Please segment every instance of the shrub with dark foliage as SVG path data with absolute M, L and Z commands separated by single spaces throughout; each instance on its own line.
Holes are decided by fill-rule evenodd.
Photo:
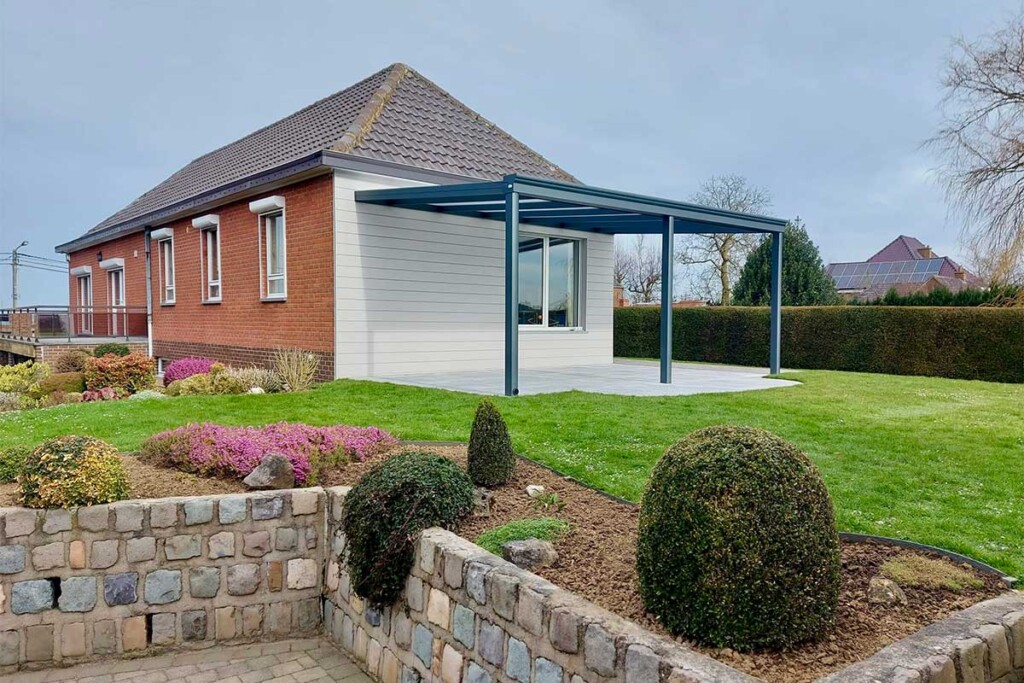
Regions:
M 348 565 L 355 593 L 374 605 L 387 606 L 393 604 L 401 592 L 414 559 L 414 541 L 422 530 L 434 526 L 450 528 L 472 509 L 473 486 L 466 473 L 450 460 L 433 454 L 414 452 L 399 455 L 389 459 L 363 477 L 347 496 L 344 505 L 342 524 L 348 540 Z
M 816 467 L 798 448 L 769 432 L 749 427 L 719 426 L 698 430 L 669 448 L 653 469 L 641 502 L 637 556 L 639 588 L 644 605 L 669 631 L 707 645 L 742 650 L 779 649 L 827 635 L 834 625 L 840 585 L 839 541 L 830 496 Z
M 61 352 L 56 356 L 52 364 L 53 373 L 81 372 L 85 370 L 86 360 L 91 356 L 87 353 L 79 349 L 69 349 Z
M 516 458 L 506 424 L 498 409 L 491 400 L 483 398 L 478 406 L 472 427 L 468 449 L 468 471 L 473 483 L 479 486 L 492 487 L 507 483 L 514 474 Z
M 120 343 L 104 343 L 96 346 L 93 351 L 93 356 L 97 358 L 101 358 L 107 355 L 112 354 L 116 356 L 126 356 L 130 353 L 130 349 L 126 344 Z

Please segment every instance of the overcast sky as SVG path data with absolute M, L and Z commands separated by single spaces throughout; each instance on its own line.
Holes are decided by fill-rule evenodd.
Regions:
M 405 62 L 530 146 L 590 184 L 686 200 L 709 175 L 738 173 L 773 193 L 772 215 L 803 218 L 826 261 L 864 259 L 900 233 L 916 236 L 944 255 L 958 256 L 958 229 L 931 174 L 939 161 L 920 145 L 936 129 L 943 65 L 955 35 L 973 37 L 997 27 L 1021 9 L 1020 2 L 933 0 L 914 2 L 729 1 L 605 2 L 597 0 L 490 3 L 485 2 L 185 1 L 0 0 L 0 253 L 29 239 L 28 253 L 55 258 L 53 246 L 81 234 L 197 156 L 261 127 L 397 61 Z M 22 304 L 67 303 L 65 278 L 29 271 L 22 276 Z M 0 268 L 0 305 L 10 304 L 10 268 Z

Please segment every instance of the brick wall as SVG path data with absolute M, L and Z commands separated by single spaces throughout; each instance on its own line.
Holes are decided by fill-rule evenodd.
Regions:
M 85 266 L 91 266 L 92 300 L 93 306 L 99 309 L 92 317 L 92 332 L 98 336 L 121 336 L 125 334 L 121 320 L 116 328 L 108 313 L 102 311 L 111 305 L 108 273 L 99 267 L 100 255 L 103 260 L 118 258 L 124 259 L 124 283 L 125 305 L 145 312 L 146 299 L 145 256 L 144 236 L 141 232 L 105 242 L 92 248 L 74 252 L 70 256 L 70 269 Z M 146 336 L 145 315 L 128 315 L 129 334 L 133 336 Z M 69 276 L 69 301 L 72 306 L 79 306 L 79 296 L 77 276 Z
M 81 508 L 76 511 L 0 508 L 0 674 L 24 667 L 52 666 L 100 657 L 145 654 L 176 646 L 201 647 L 221 641 L 250 640 L 314 632 L 319 630 L 325 493 L 320 488 L 289 491 L 135 501 Z
M 263 194 L 211 210 L 220 218 L 222 302 L 203 304 L 200 264 L 200 231 L 191 227 L 191 217 L 156 227 L 174 229 L 175 304 L 161 306 L 156 242 L 153 246 L 154 354 L 171 359 L 198 353 L 231 363 L 266 364 L 276 348 L 299 348 L 315 352 L 332 361 L 322 364 L 322 379 L 333 379 L 334 301 L 333 257 L 333 184 L 331 176 L 321 176 L 265 194 L 285 196 L 287 295 L 286 301 L 261 302 L 258 216 L 250 212 L 247 204 Z M 127 306 L 145 306 L 145 260 L 143 235 L 138 233 L 71 254 L 71 266 L 92 265 L 95 305 L 105 305 L 107 298 L 105 273 L 98 269 L 96 252 L 102 252 L 104 258 L 121 257 L 125 259 Z M 71 301 L 78 301 L 75 279 L 71 278 Z

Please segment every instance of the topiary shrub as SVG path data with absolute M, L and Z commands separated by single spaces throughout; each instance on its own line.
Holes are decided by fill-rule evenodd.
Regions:
M 126 356 L 131 352 L 129 347 L 125 344 L 121 343 L 105 343 L 96 346 L 93 351 L 93 356 L 97 358 L 101 358 L 107 355 Z
M 492 487 L 507 483 L 514 474 L 516 458 L 506 424 L 497 408 L 491 400 L 484 398 L 479 403 L 472 427 L 468 449 L 468 471 L 473 483 L 479 486 Z
M 779 649 L 827 635 L 834 624 L 840 585 L 839 543 L 831 499 L 816 466 L 798 448 L 769 432 L 749 427 L 717 426 L 696 431 L 669 448 L 652 471 L 641 501 L 637 555 L 639 591 L 645 606 L 670 632 L 713 647 L 728 647 L 738 650 Z
M 343 511 L 342 524 L 348 540 L 348 563 L 354 591 L 373 605 L 385 606 L 393 604 L 400 594 L 414 560 L 414 540 L 423 529 L 436 526 L 450 528 L 472 509 L 473 486 L 467 474 L 452 461 L 434 454 L 412 452 L 393 457 L 368 473 L 347 495 Z
M 84 372 L 86 361 L 91 355 L 79 349 L 68 349 L 57 354 L 52 364 L 52 368 L 55 373 Z
M 127 475 L 114 447 L 98 439 L 80 436 L 64 436 L 45 441 L 26 456 L 18 476 L 21 504 L 32 508 L 69 507 L 107 503 L 125 499 L 129 496 Z

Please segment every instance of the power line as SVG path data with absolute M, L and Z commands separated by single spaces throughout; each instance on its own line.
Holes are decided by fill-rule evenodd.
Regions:
M 43 257 L 31 254 L 23 253 L 19 253 L 19 258 L 26 258 L 35 259 L 41 261 L 50 262 L 60 264 L 66 264 L 66 260 Z

